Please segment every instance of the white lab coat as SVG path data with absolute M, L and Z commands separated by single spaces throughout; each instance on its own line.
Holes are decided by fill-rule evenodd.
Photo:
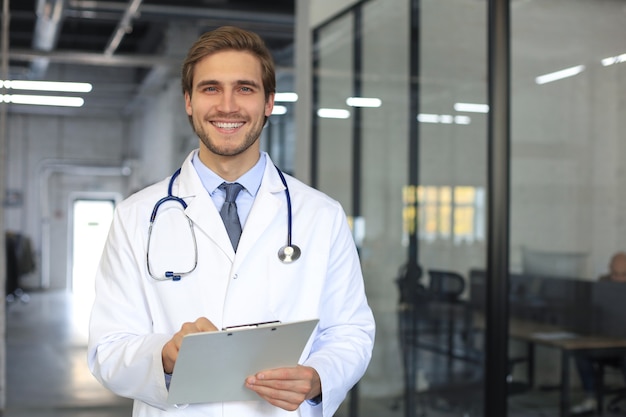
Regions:
M 134 399 L 133 416 L 225 416 L 242 417 L 299 415 L 304 417 L 333 415 L 351 388 L 363 375 L 370 360 L 374 339 L 374 319 L 366 300 L 361 270 L 354 242 L 340 203 L 286 175 L 291 196 L 293 216 L 293 242 L 302 249 L 302 258 L 290 264 L 282 264 L 276 255 L 287 239 L 287 205 L 283 185 L 268 155 L 263 180 L 246 222 L 236 254 L 233 250 L 219 213 L 192 165 L 190 154 L 185 161 L 172 192 L 187 203 L 186 214 L 193 221 L 199 256 L 196 270 L 178 281 L 158 281 L 150 277 L 146 265 L 146 253 L 150 215 L 156 202 L 167 194 L 168 179 L 142 190 L 121 203 L 117 208 L 96 277 L 96 296 L 90 322 L 88 361 L 91 371 L 100 382 L 118 395 Z M 262 401 L 202 404 L 174 407 L 166 404 L 167 388 L 162 366 L 161 351 L 163 346 L 181 326 L 202 316 L 209 318 L 218 328 L 240 324 L 273 320 L 290 321 L 319 318 L 319 323 L 299 362 L 315 368 L 321 377 L 324 401 L 316 407 L 305 401 L 297 413 L 290 413 Z M 181 269 L 192 264 L 194 250 L 189 235 L 190 229 L 179 221 L 175 226 L 153 230 L 150 259 L 155 269 L 170 263 L 183 262 L 170 268 Z M 168 220 L 169 208 L 177 204 L 167 203 L 158 210 L 165 224 L 175 220 Z

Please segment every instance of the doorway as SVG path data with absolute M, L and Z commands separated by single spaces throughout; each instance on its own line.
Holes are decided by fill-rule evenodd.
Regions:
M 94 288 L 96 271 L 112 220 L 117 199 L 115 195 L 95 197 L 75 196 L 71 201 L 71 250 L 70 281 L 68 287 L 72 293 L 73 305 L 73 316 L 77 329 L 81 332 L 86 334 L 88 326 L 88 318 L 95 294 Z

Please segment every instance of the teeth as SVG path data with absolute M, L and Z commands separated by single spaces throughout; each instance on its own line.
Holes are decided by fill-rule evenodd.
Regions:
M 216 122 L 214 123 L 218 128 L 227 129 L 233 129 L 238 128 L 244 124 L 240 122 L 227 122 L 229 123 L 221 122 Z

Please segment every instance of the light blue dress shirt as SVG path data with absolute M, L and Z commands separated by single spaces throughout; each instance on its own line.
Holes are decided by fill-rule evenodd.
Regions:
M 266 158 L 265 153 L 261 152 L 259 160 L 253 167 L 234 182 L 241 184 L 244 188 L 237 196 L 236 200 L 238 215 L 243 229 L 253 203 L 262 181 L 266 163 Z M 197 151 L 193 154 L 192 163 L 204 187 L 211 197 L 219 212 L 225 200 L 225 191 L 218 188 L 223 182 L 228 182 L 204 165 L 200 160 Z

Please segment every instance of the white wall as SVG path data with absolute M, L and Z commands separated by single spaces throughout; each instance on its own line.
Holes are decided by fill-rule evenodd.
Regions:
M 21 233 L 31 238 L 36 255 L 37 270 L 22 279 L 23 286 L 33 288 L 45 287 L 56 288 L 65 288 L 67 280 L 66 261 L 67 257 L 69 196 L 71 192 L 110 190 L 124 194 L 125 181 L 119 170 L 126 156 L 125 122 L 118 118 L 74 118 L 11 114 L 9 118 L 8 150 L 10 157 L 7 162 L 7 188 L 23 194 L 23 205 L 5 208 L 5 225 L 7 229 Z M 101 167 L 113 167 L 111 171 L 103 171 Z

